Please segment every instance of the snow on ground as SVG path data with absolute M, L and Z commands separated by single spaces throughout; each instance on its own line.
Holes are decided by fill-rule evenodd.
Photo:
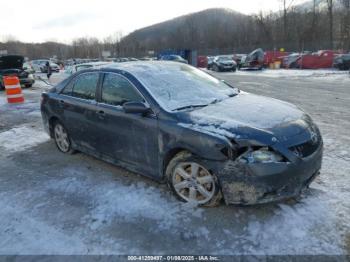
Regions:
M 100 254 L 105 252 L 109 254 L 127 254 L 139 252 L 137 245 L 133 246 L 131 242 L 135 241 L 135 237 L 141 240 L 150 235 L 156 235 L 160 233 L 177 235 L 182 234 L 186 237 L 201 236 L 207 237 L 207 230 L 201 226 L 197 232 L 191 232 L 190 224 L 194 218 L 200 219 L 203 211 L 187 204 L 183 204 L 162 191 L 161 189 L 139 182 L 128 185 L 120 181 L 107 180 L 78 163 L 79 164 L 61 169 L 59 178 L 51 178 L 52 174 L 45 176 L 46 180 L 36 180 L 36 183 L 28 188 L 14 192 L 0 192 L 0 209 L 2 210 L 0 232 L 6 232 L 0 239 L 0 254 L 15 252 L 21 254 Z M 130 233 L 139 227 L 145 231 L 145 237 Z
M 306 69 L 302 70 L 296 69 L 265 69 L 260 71 L 256 71 L 246 70 L 242 69 L 230 74 L 245 75 L 253 75 L 274 78 L 286 78 L 284 77 L 293 78 L 305 77 L 312 78 L 318 78 L 322 77 L 326 80 L 350 80 L 350 75 L 348 71 L 342 71 L 330 69 L 322 69 L 314 70 L 310 69 L 310 70 Z
M 5 232 L 0 239 L 0 253 L 42 254 L 117 254 L 172 253 L 187 250 L 187 253 L 203 252 L 213 254 L 344 254 L 344 242 L 350 231 L 348 220 L 350 212 L 350 194 L 347 184 L 350 167 L 348 161 L 334 157 L 326 157 L 322 175 L 303 196 L 298 203 L 290 202 L 252 207 L 222 207 L 210 209 L 196 208 L 178 201 L 163 187 L 156 184 L 151 184 L 139 177 L 131 180 L 126 177 L 115 177 L 109 173 L 96 161 L 83 155 L 78 155 L 70 164 L 62 163 L 56 171 L 51 170 L 42 174 L 34 174 L 36 170 L 31 170 L 29 174 L 24 175 L 23 179 L 36 181 L 25 188 L 15 187 L 15 191 L 0 191 L 0 210 L 2 210 L 0 232 Z M 332 141 L 326 138 L 326 147 L 333 146 Z M 0 179 L 1 183 L 6 185 L 6 180 Z M 89 167 L 86 163 L 99 168 Z M 57 153 L 52 157 L 57 160 Z M 343 170 L 338 170 L 341 165 Z
M 22 126 L 16 127 L 4 132 L 0 132 L 0 147 L 8 153 L 13 153 L 23 151 L 43 142 L 47 141 L 49 138 L 48 134 L 42 131 L 41 132 L 29 126 Z
M 66 235 L 53 227 L 48 225 L 44 222 L 40 221 L 40 219 L 34 219 L 29 216 L 23 214 L 27 212 L 15 204 L 12 206 L 0 199 L 0 213 L 1 229 L 6 229 L 1 233 L 0 244 L 1 247 L 0 254 L 25 254 L 29 255 L 34 254 L 62 254 L 67 253 L 74 254 L 78 249 L 80 253 L 87 253 L 87 249 L 79 239 L 73 235 L 71 236 Z
M 0 96 L 0 106 L 2 106 L 6 104 L 7 102 L 7 100 L 5 96 Z

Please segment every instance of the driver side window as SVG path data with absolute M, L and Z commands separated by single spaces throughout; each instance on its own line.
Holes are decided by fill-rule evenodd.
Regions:
M 137 92 L 132 84 L 128 80 L 123 77 L 113 73 L 107 73 L 104 78 L 102 89 L 102 95 L 101 99 L 103 103 L 112 105 L 121 106 L 126 102 L 131 102 L 129 101 L 138 102 L 145 102 L 141 95 Z

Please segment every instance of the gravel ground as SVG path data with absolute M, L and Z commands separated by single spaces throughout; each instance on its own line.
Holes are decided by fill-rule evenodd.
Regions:
M 26 101 L 23 105 L 6 105 L 4 93 L 0 93 L 0 254 L 197 254 L 201 253 L 217 255 L 232 254 L 350 254 L 350 135 L 350 79 L 347 74 L 331 71 L 300 71 L 268 70 L 260 72 L 215 73 L 221 78 L 245 91 L 273 97 L 294 103 L 308 112 L 319 126 L 324 137 L 325 147 L 324 163 L 321 175 L 299 201 L 290 201 L 252 207 L 222 206 L 215 208 L 198 208 L 178 202 L 165 186 L 83 154 L 65 155 L 59 152 L 43 131 L 39 108 L 40 92 L 47 87 L 38 80 L 34 88 L 24 90 Z M 56 75 L 52 81 L 56 82 L 60 75 Z

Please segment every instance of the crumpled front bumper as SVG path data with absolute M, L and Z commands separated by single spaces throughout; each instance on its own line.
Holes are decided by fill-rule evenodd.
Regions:
M 271 202 L 288 198 L 298 196 L 304 188 L 308 187 L 319 173 L 322 164 L 323 146 L 322 143 L 313 154 L 306 158 L 300 159 L 294 163 L 289 162 L 248 164 L 237 161 L 226 161 L 221 168 L 217 169 L 216 173 L 219 181 L 226 204 L 239 204 L 248 205 Z

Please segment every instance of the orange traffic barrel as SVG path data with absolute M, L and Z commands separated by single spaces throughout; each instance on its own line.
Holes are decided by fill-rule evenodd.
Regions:
M 19 78 L 16 76 L 5 76 L 3 77 L 6 93 L 8 103 L 22 103 L 24 102 L 24 98 L 20 84 Z

